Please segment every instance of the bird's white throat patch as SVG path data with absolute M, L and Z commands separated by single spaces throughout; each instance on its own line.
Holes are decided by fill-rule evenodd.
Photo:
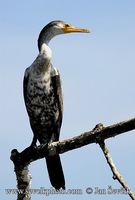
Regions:
M 41 55 L 42 53 L 45 57 L 47 59 L 51 60 L 52 54 L 52 52 L 49 46 L 44 43 L 43 44 L 41 48 Z

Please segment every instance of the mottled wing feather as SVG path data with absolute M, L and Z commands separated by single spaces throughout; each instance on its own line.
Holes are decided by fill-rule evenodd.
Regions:
M 57 122 L 58 127 L 56 128 L 58 128 L 58 132 L 60 132 L 61 125 L 63 116 L 63 96 L 61 82 L 60 75 L 57 69 L 58 74 L 56 76 L 52 76 L 52 82 L 54 90 L 55 97 L 55 101 L 56 100 L 58 104 L 59 113 L 58 124 Z

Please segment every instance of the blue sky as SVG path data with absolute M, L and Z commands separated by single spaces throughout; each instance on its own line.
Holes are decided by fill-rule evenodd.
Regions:
M 60 0 L 54 1 L 47 1 L 43 0 L 37 1 L 8 1 L 1 1 L 0 19 L 1 29 L 0 34 L 1 38 L 0 45 L 0 67 L 0 83 L 1 98 L 0 105 L 0 118 L 1 122 L 0 131 L 0 141 L 1 163 L 0 167 L 1 185 L 0 191 L 2 199 L 15 199 L 16 195 L 6 195 L 5 190 L 7 188 L 16 189 L 16 178 L 13 169 L 13 165 L 9 158 L 11 150 L 16 147 L 20 152 L 31 143 L 32 138 L 32 134 L 24 104 L 22 83 L 25 69 L 33 62 L 38 53 L 37 45 L 37 41 L 40 30 L 49 22 L 57 19 L 69 22 L 73 25 L 82 28 L 87 28 L 91 30 L 90 34 L 75 33 L 57 36 L 49 44 L 53 52 L 52 63 L 60 72 L 62 81 L 64 97 L 64 116 L 60 139 L 67 139 L 75 136 L 92 129 L 98 123 L 102 123 L 106 126 L 135 117 L 135 111 L 134 106 L 135 94 L 134 90 L 135 74 L 135 0 L 129 0 L 109 1 L 105 0 L 65 1 Z M 107 189 L 110 184 L 113 189 L 120 189 L 121 185 L 112 179 L 112 174 L 100 149 L 97 144 L 92 144 L 76 150 L 65 153 L 61 156 L 66 182 L 67 189 L 82 189 L 83 195 L 64 195 L 64 199 L 88 199 L 92 198 L 94 200 L 101 199 L 122 199 L 127 200 L 130 198 L 126 195 L 89 195 L 85 193 L 87 187 Z M 134 192 L 134 175 L 135 163 L 132 157 L 135 155 L 134 142 L 135 138 L 134 131 L 106 140 L 107 146 L 118 169 L 125 180 Z M 29 167 L 32 175 L 32 189 L 38 189 L 43 186 L 48 189 L 51 187 L 48 177 L 44 159 L 32 163 Z M 47 199 L 63 199 L 63 195 L 50 195 Z M 42 195 L 33 195 L 32 199 L 43 199 Z

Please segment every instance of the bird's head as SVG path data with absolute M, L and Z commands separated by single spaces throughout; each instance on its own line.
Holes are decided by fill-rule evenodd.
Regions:
M 65 33 L 78 32 L 90 33 L 90 30 L 86 29 L 83 29 L 77 28 L 73 26 L 69 23 L 62 21 L 53 21 L 46 26 L 50 27 L 50 30 L 52 30 L 52 32 L 56 34 L 56 35 Z
M 39 47 L 41 44 L 41 43 L 45 42 L 47 45 L 49 42 L 54 36 L 67 33 L 77 32 L 90 33 L 90 30 L 86 29 L 83 29 L 77 28 L 73 26 L 69 23 L 63 21 L 59 21 L 60 20 L 56 21 L 53 21 L 48 24 L 44 27 L 40 33 L 38 41 L 39 43 Z

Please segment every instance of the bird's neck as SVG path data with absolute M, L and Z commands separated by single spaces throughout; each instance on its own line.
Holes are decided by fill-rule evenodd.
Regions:
M 43 60 L 45 59 L 49 65 L 50 61 L 51 63 L 52 52 L 49 46 L 48 45 L 50 41 L 54 36 L 51 32 L 51 35 L 50 32 L 46 31 L 47 32 L 40 33 L 38 41 L 39 54 Z
M 38 40 L 39 56 L 40 60 L 39 58 L 40 62 L 40 68 L 43 68 L 45 70 L 49 70 L 49 67 L 51 63 L 52 52 L 49 46 L 48 45 L 50 41 L 53 37 L 57 35 L 56 32 L 48 30 L 46 28 L 42 30 L 39 36 Z
M 42 34 L 40 33 L 38 41 L 38 45 L 39 51 L 40 52 L 43 44 L 46 44 L 48 47 L 48 45 L 50 41 L 55 35 L 54 34 L 49 32 L 50 31 L 47 31 Z

